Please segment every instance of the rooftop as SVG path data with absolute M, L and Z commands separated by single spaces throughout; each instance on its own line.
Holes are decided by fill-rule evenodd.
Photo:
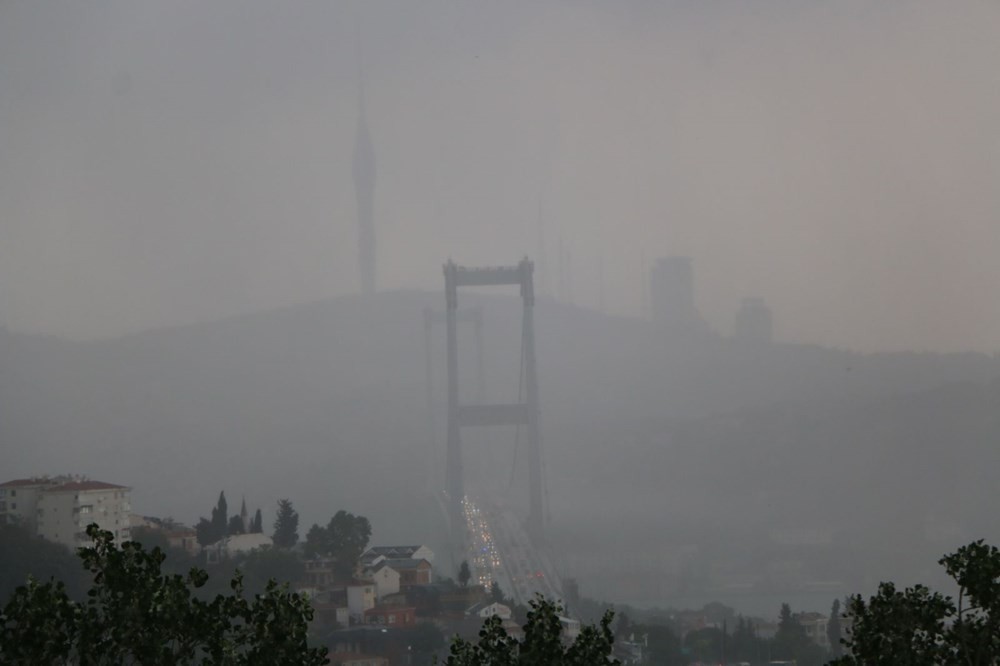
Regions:
M 125 486 L 98 481 L 76 481 L 62 484 L 49 489 L 51 491 L 82 491 L 103 490 L 126 489 L 128 488 Z
M 50 491 L 69 491 L 92 490 L 123 489 L 128 487 L 97 481 L 93 481 L 82 476 L 72 475 L 61 475 L 53 477 L 45 476 L 11 480 L 0 484 L 0 488 L 9 488 L 41 486 Z

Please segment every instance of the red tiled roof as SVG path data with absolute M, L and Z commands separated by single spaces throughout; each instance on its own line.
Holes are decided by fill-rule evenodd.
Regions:
M 65 483 L 50 489 L 50 491 L 77 491 L 100 490 L 125 489 L 126 486 L 97 481 L 83 481 L 79 482 L 73 482 Z

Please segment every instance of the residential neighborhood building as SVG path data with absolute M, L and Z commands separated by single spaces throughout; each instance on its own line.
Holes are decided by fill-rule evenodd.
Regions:
M 466 615 L 485 619 L 494 616 L 498 616 L 502 620 L 510 620 L 513 616 L 511 608 L 503 603 L 487 600 L 482 602 L 478 603 L 466 610 Z
M 250 533 L 227 536 L 215 543 L 205 547 L 206 556 L 209 563 L 219 562 L 240 555 L 246 554 L 256 550 L 273 547 L 272 538 L 262 533 Z
M 806 635 L 812 642 L 825 649 L 830 649 L 830 644 L 827 629 L 829 617 L 823 614 L 816 612 L 804 612 L 795 614 L 794 615 L 795 620 L 804 628 Z
M 58 480 L 48 477 L 33 478 L 13 480 L 0 484 L 0 524 L 15 524 L 20 525 L 33 533 L 37 531 L 37 508 L 38 498 L 45 489 L 59 484 Z
M 378 601 L 382 602 L 387 596 L 398 593 L 400 590 L 401 574 L 384 561 L 378 564 L 371 572 L 369 576 L 375 585 L 376 589 L 376 596 Z
M 191 555 L 197 555 L 201 549 L 198 543 L 196 530 L 171 519 L 162 519 L 155 517 L 132 514 L 129 519 L 133 537 L 135 537 L 137 528 L 153 530 L 162 534 L 172 548 L 184 551 Z
M 361 622 L 364 616 L 364 612 L 374 607 L 376 602 L 375 584 L 371 583 L 356 581 L 351 584 L 346 586 L 347 596 L 347 605 L 350 616 L 354 621 Z
M 330 558 L 305 559 L 306 580 L 309 584 L 320 588 L 324 588 L 333 584 L 335 580 L 334 568 L 335 560 Z
M 434 554 L 432 550 L 426 546 L 422 545 L 412 545 L 408 546 L 374 546 L 367 549 L 362 555 L 360 561 L 362 568 L 368 568 L 372 567 L 380 561 L 387 559 L 423 559 L 428 561 L 432 566 L 434 561 Z
M 91 480 L 80 476 L 57 476 L 14 480 L 0 484 L 0 522 L 20 524 L 45 539 L 74 548 L 89 544 L 90 540 L 85 531 L 88 524 L 95 523 L 102 529 L 112 533 L 117 544 L 130 539 L 131 489 L 127 486 Z
M 416 609 L 413 607 L 406 607 L 377 605 L 363 612 L 364 624 L 369 625 L 382 625 L 391 626 L 399 628 L 415 626 L 416 620 Z
M 399 573 L 400 578 L 399 584 L 401 588 L 418 585 L 428 585 L 433 582 L 432 565 L 428 560 L 424 559 L 389 559 L 381 560 L 379 563 L 390 567 Z

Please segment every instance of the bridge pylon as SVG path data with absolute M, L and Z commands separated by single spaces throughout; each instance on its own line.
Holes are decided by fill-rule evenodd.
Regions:
M 543 537 L 544 517 L 542 486 L 540 416 L 533 315 L 535 301 L 533 279 L 534 264 L 525 258 L 515 266 L 476 268 L 460 266 L 451 261 L 444 265 L 446 309 L 448 398 L 448 417 L 446 471 L 450 526 L 453 538 L 457 543 L 462 539 L 464 527 L 462 500 L 464 495 L 461 434 L 462 428 L 515 424 L 525 426 L 528 454 L 529 480 L 529 514 L 527 530 L 532 539 L 539 541 Z M 513 403 L 460 403 L 458 387 L 458 291 L 460 287 L 518 285 L 523 304 L 522 327 L 522 366 L 525 400 Z

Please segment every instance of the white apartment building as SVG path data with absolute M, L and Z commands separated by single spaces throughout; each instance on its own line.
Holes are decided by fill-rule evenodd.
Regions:
M 44 489 L 59 484 L 54 479 L 47 477 L 15 480 L 0 484 L 0 524 L 15 524 L 23 526 L 32 533 L 36 532 L 37 505 L 40 494 Z
M 0 484 L 0 523 L 14 523 L 22 525 L 43 538 L 74 548 L 89 545 L 91 541 L 85 531 L 89 524 L 96 523 L 100 528 L 112 532 L 118 544 L 130 539 L 130 487 L 77 477 L 61 476 L 14 480 Z

